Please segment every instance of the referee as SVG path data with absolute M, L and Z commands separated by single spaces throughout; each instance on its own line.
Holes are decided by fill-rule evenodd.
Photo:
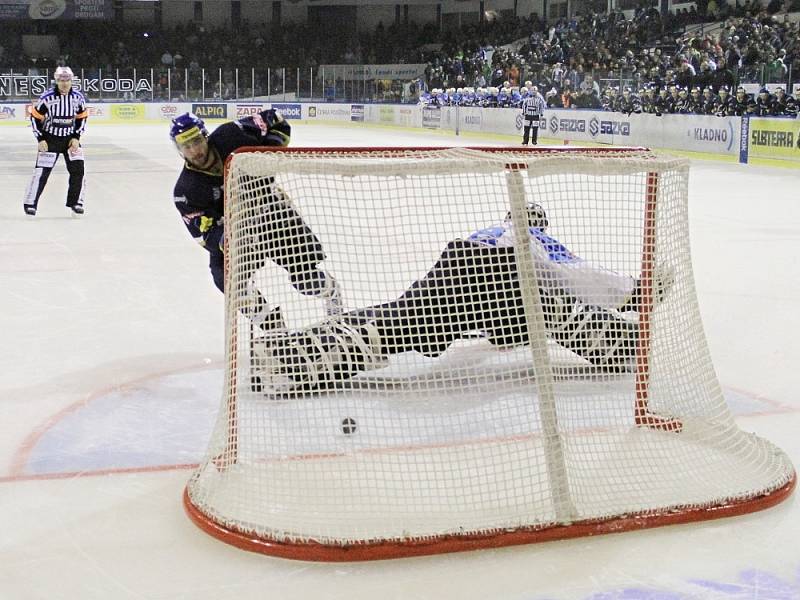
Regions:
M 524 119 L 524 128 L 522 145 L 528 145 L 529 139 L 529 135 L 533 145 L 537 145 L 538 132 L 539 128 L 540 120 L 543 117 L 546 106 L 545 100 L 539 92 L 537 86 L 532 86 L 528 95 L 522 102 L 521 106 Z
M 54 74 L 55 85 L 39 97 L 38 101 L 31 109 L 31 121 L 33 132 L 38 142 L 38 151 L 34 175 L 26 191 L 24 202 L 24 210 L 27 215 L 35 216 L 39 199 L 59 155 L 63 155 L 69 174 L 69 184 L 66 205 L 76 217 L 84 214 L 84 161 L 83 150 L 80 144 L 80 137 L 84 130 L 88 113 L 84 96 L 72 88 L 73 72 L 69 67 L 58 67 Z

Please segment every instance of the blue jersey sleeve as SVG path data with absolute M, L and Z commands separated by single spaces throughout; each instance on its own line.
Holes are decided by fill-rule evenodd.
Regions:
M 468 237 L 468 240 L 477 243 L 490 246 L 497 246 L 500 239 L 506 231 L 504 227 L 499 225 L 480 230 L 473 233 Z
M 531 237 L 539 242 L 547 254 L 548 260 L 557 263 L 563 263 L 572 262 L 580 259 L 575 255 L 563 244 L 556 239 L 547 235 L 543 230 L 530 226 L 529 231 Z M 508 246 L 513 245 L 508 238 L 505 243 L 501 243 L 501 239 L 508 233 L 508 227 L 501 225 L 497 225 L 473 232 L 468 238 L 468 240 L 482 245 L 493 246 L 503 245 Z
M 572 253 L 568 248 L 556 239 L 549 236 L 540 229 L 533 227 L 529 228 L 530 235 L 541 243 L 547 253 L 549 260 L 558 263 L 564 263 L 579 260 L 577 256 Z

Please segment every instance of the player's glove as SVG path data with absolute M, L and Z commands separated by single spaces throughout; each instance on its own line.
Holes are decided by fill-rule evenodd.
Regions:
M 270 130 L 277 125 L 284 122 L 285 120 L 281 113 L 274 109 L 271 109 L 263 111 L 262 117 Z

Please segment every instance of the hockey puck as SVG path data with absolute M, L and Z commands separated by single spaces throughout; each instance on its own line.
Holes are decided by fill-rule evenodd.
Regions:
M 354 434 L 357 430 L 357 424 L 355 420 L 349 417 L 345 417 L 341 423 L 342 431 L 345 435 L 349 435 Z

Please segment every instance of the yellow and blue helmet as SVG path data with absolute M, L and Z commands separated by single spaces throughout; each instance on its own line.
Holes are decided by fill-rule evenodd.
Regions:
M 181 115 L 173 119 L 171 123 L 170 136 L 173 142 L 178 148 L 191 142 L 200 136 L 207 138 L 209 134 L 204 122 L 202 119 L 193 113 L 189 112 Z

